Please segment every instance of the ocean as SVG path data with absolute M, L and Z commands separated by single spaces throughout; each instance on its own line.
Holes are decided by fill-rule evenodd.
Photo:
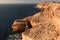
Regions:
M 35 8 L 36 4 L 0 4 L 0 40 L 6 40 L 6 39 L 11 33 L 11 29 L 10 31 L 11 25 L 15 19 L 19 19 L 29 16 L 33 15 L 41 10 L 38 10 L 40 9 Z

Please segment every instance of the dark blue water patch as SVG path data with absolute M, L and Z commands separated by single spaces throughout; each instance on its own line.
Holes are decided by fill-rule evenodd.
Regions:
M 4 4 L 6 5 L 0 5 L 0 40 L 6 40 L 6 38 L 7 38 L 11 31 L 10 32 L 11 25 L 15 19 L 19 19 L 29 16 L 33 15 L 41 10 L 35 8 L 36 4 L 8 4 L 10 5 L 6 4 L 8 5 Z

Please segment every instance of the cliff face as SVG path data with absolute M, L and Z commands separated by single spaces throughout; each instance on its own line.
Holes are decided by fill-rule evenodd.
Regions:
M 23 33 L 22 32 L 22 37 L 23 39 L 21 40 L 60 40 L 60 3 L 54 2 L 44 2 L 39 4 L 35 7 L 40 8 L 44 9 L 40 12 L 38 13 L 37 13 L 34 15 L 32 17 L 30 21 L 32 26 L 32 28 L 28 30 Z
M 22 19 L 15 20 L 12 25 L 13 32 L 19 31 L 24 33 L 22 33 L 22 37 L 23 39 L 22 40 L 60 40 L 60 3 L 57 2 L 42 2 L 42 3 L 37 4 L 36 8 L 38 8 L 41 9 L 41 11 L 32 16 L 30 16 Z M 25 31 L 25 28 L 28 28 L 28 30 Z M 30 27 L 31 29 L 29 29 Z M 25 31 L 25 32 L 24 31 Z

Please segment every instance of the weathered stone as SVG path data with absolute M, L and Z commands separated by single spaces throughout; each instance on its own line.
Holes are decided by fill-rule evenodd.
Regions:
M 42 4 L 38 4 L 40 8 L 44 8 L 43 11 L 32 16 L 31 21 L 30 19 L 31 25 L 34 27 L 28 30 L 23 33 L 22 32 L 22 37 L 23 39 L 21 40 L 60 40 L 60 7 L 59 9 L 60 3 L 50 2 L 43 2 Z M 48 5 L 47 6 L 47 4 L 48 4 Z
M 13 31 L 15 32 L 16 31 L 20 31 L 21 32 L 26 31 L 23 33 L 22 32 L 22 37 L 23 39 L 21 40 L 60 40 L 60 3 L 58 2 L 41 2 L 43 3 L 39 3 L 36 7 L 40 9 L 44 9 L 32 16 L 27 17 L 22 19 L 15 20 L 12 25 Z M 27 28 L 32 28 L 25 31 L 26 25 L 27 26 L 29 27 Z
M 21 19 L 17 19 L 13 22 L 12 26 L 13 32 L 18 32 L 16 31 L 24 32 L 26 27 L 29 26 L 30 29 L 31 27 L 30 20 L 31 16 Z

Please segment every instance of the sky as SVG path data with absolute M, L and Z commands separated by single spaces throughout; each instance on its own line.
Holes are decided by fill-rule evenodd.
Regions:
M 35 4 L 40 2 L 49 1 L 60 1 L 60 0 L 0 0 L 0 4 L 11 3 L 34 3 Z

